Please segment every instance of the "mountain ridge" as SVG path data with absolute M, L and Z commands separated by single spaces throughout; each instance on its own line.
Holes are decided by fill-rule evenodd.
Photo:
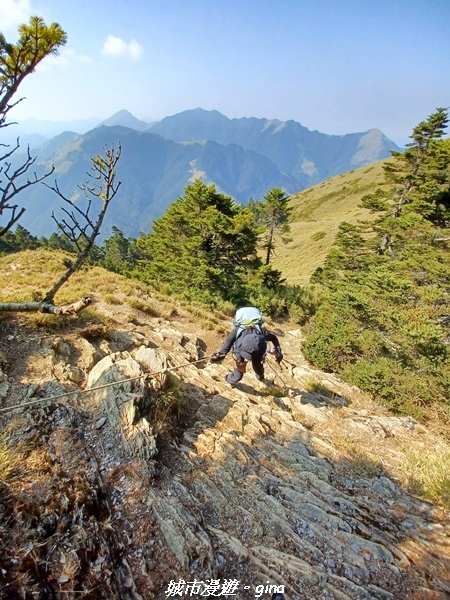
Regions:
M 122 155 L 117 167 L 117 176 L 123 182 L 116 203 L 110 207 L 105 217 L 103 235 L 108 235 L 108 231 L 114 224 L 128 236 L 136 235 L 143 229 L 148 231 L 153 221 L 164 213 L 170 203 L 183 193 L 184 189 L 197 175 L 209 183 L 214 182 L 218 188 L 245 204 L 255 193 L 260 199 L 268 189 L 275 186 L 292 189 L 297 187 L 295 179 L 278 171 L 268 158 L 234 145 L 224 147 L 214 142 L 182 144 L 145 131 L 141 132 L 117 125 L 99 127 L 82 136 L 78 136 L 69 144 L 59 148 L 51 158 L 35 163 L 37 173 L 50 169 L 51 164 L 55 166 L 54 175 L 62 192 L 76 201 L 81 197 L 78 191 L 78 185 L 85 180 L 90 167 L 90 157 L 95 156 L 102 147 L 121 144 Z M 48 190 L 42 186 L 33 186 L 22 193 L 22 198 L 28 209 L 20 222 L 36 235 L 48 235 L 54 226 L 49 221 L 48 214 L 59 209 L 60 202 L 57 196 L 49 196 Z M 46 206 L 46 212 L 42 212 L 42 206 Z
M 309 130 L 294 120 L 285 121 L 262 119 L 251 117 L 229 119 L 217 111 L 208 111 L 198 108 L 165 118 L 151 126 L 148 130 L 179 142 L 185 140 L 208 139 L 224 145 L 236 143 L 246 149 L 263 154 L 272 160 L 282 172 L 292 175 L 299 181 L 300 187 L 298 191 L 333 176 L 350 170 L 348 166 L 363 166 L 390 156 L 390 150 L 400 151 L 399 147 L 385 136 L 380 130 L 373 129 L 360 133 L 353 133 L 336 136 Z M 329 155 L 328 165 L 322 167 L 324 153 Z
M 333 136 L 310 131 L 297 122 L 249 118 L 230 120 L 219 112 L 197 109 L 179 114 L 147 127 L 145 122 L 136 119 L 127 111 L 121 111 L 84 134 L 65 132 L 46 142 L 37 149 L 36 172 L 43 173 L 54 165 L 59 187 L 66 197 L 78 202 L 78 186 L 85 181 L 90 168 L 90 158 L 101 152 L 106 145 L 122 146 L 122 156 L 117 168 L 118 176 L 122 182 L 121 195 L 108 211 L 102 233 L 103 238 L 110 234 L 112 226 L 119 227 L 127 237 L 138 235 L 140 231 L 149 231 L 154 220 L 162 215 L 170 204 L 183 194 L 185 188 L 197 176 L 208 184 L 214 183 L 219 191 L 233 197 L 240 204 L 247 204 L 251 198 L 261 201 L 269 189 L 278 187 L 292 195 L 334 176 L 390 156 L 390 148 L 396 148 L 375 128 L 364 133 Z M 21 193 L 21 199 L 28 208 L 21 222 L 35 235 L 50 235 L 54 229 L 50 214 L 59 207 L 57 198 L 50 195 L 45 186 L 32 186 Z

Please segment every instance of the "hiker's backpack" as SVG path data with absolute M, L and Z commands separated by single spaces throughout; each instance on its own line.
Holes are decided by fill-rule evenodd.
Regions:
M 235 327 L 238 327 L 236 338 L 240 335 L 247 329 L 255 329 L 258 333 L 262 333 L 261 327 L 265 320 L 260 312 L 257 308 L 253 307 L 245 307 L 238 309 L 235 315 L 233 323 Z
M 251 307 L 243 307 L 237 310 L 233 322 L 234 326 L 253 326 L 257 325 L 261 326 L 265 321 L 259 309 L 249 306 Z
M 245 356 L 244 352 L 252 357 L 256 356 L 263 357 L 267 348 L 267 343 L 261 326 L 265 320 L 262 316 L 261 312 L 255 307 L 243 307 L 237 311 L 233 322 L 237 329 L 235 347 L 244 358 Z

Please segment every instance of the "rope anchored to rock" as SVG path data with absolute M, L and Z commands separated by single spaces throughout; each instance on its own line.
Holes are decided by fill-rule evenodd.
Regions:
M 165 368 L 161 370 L 149 373 L 145 373 L 135 377 L 125 379 L 82 390 L 77 389 L 47 398 L 42 398 L 23 403 L 10 407 L 0 408 L 0 413 L 8 412 L 32 405 L 55 400 L 75 394 L 84 394 L 96 391 L 102 389 L 140 379 L 147 378 L 162 374 L 193 365 L 210 359 L 212 356 L 207 356 L 195 361 L 189 362 L 183 364 Z

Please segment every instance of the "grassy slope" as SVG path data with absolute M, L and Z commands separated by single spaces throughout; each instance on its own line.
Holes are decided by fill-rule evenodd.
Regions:
M 382 167 L 384 160 L 372 165 L 362 167 L 354 171 L 331 178 L 313 187 L 292 196 L 291 205 L 294 209 L 291 218 L 291 241 L 286 245 L 279 244 L 272 265 L 281 271 L 290 284 L 307 285 L 312 274 L 318 266 L 322 265 L 334 241 L 340 223 L 344 221 L 354 223 L 360 220 L 369 220 L 374 217 L 369 211 L 357 206 L 363 196 L 373 191 L 384 183 L 384 177 Z
M 360 220 L 369 220 L 375 216 L 368 210 L 358 207 L 362 197 L 384 184 L 384 176 L 382 167 L 384 160 L 334 177 L 292 196 L 291 205 L 294 209 L 291 216 L 291 235 L 292 241 L 285 245 L 279 242 L 273 261 L 273 266 L 281 271 L 290 284 L 307 285 L 312 274 L 318 266 L 322 265 L 334 242 L 339 226 L 343 221 L 354 223 Z M 0 274 L 0 301 L 6 302 L 11 301 L 39 299 L 48 287 L 48 282 L 43 280 L 41 274 L 41 267 L 45 264 L 46 269 L 57 273 L 61 275 L 63 254 L 62 253 L 21 253 L 17 265 L 7 257 L 0 258 L 0 266 L 4 261 L 7 272 Z M 28 260 L 38 265 L 34 278 L 24 280 L 21 267 L 25 267 Z M 83 286 L 84 273 L 80 273 L 71 279 L 70 287 L 76 287 L 77 281 Z M 68 289 L 64 287 L 58 302 L 65 302 Z M 20 299 L 16 296 L 20 289 Z
M 85 296 L 92 296 L 96 302 L 75 317 L 60 317 L 56 315 L 31 312 L 12 313 L 0 311 L 0 322 L 10 317 L 18 318 L 29 325 L 59 328 L 63 324 L 72 321 L 83 324 L 89 321 L 108 320 L 102 312 L 107 305 L 113 305 L 116 313 L 121 313 L 123 322 L 132 322 L 138 310 L 153 317 L 160 317 L 164 319 L 181 320 L 185 331 L 197 331 L 200 327 L 205 329 L 204 335 L 208 337 L 208 331 L 212 340 L 217 345 L 227 330 L 231 315 L 212 313 L 202 305 L 178 300 L 157 291 L 139 281 L 126 278 L 99 267 L 87 267 L 74 274 L 55 296 L 55 305 L 69 304 Z M 74 258 L 65 252 L 38 249 L 23 251 L 0 257 L 0 303 L 38 301 L 59 278 L 65 271 L 64 260 Z

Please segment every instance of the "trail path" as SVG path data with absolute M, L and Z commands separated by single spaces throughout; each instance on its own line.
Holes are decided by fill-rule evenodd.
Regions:
M 80 598 L 79 590 L 92 590 L 87 597 L 162 599 L 168 597 L 270 598 L 276 586 L 283 586 L 288 600 L 402 599 L 439 600 L 450 597 L 450 524 L 446 512 L 405 492 L 397 476 L 402 452 L 408 445 L 432 443 L 429 433 L 412 419 L 390 417 L 332 375 L 310 368 L 300 353 L 301 331 L 290 324 L 276 327 L 286 359 L 283 370 L 268 356 L 266 374 L 275 381 L 273 386 L 261 385 L 249 371 L 236 389 L 223 382 L 232 363 L 188 365 L 178 370 L 188 400 L 176 436 L 158 442 L 144 416 L 148 393 L 140 381 L 79 395 L 75 399 L 20 412 L 16 431 L 24 436 L 37 431 L 53 466 L 37 481 L 22 484 L 10 504 L 9 538 L 32 544 L 38 574 L 31 575 L 28 582 L 7 553 L 3 558 L 3 597 L 18 587 L 11 582 L 21 580 L 22 590 L 43 591 L 46 576 L 55 598 Z M 89 375 L 83 386 L 94 387 L 106 382 L 135 376 L 165 364 L 184 365 L 218 349 L 219 337 L 203 332 L 195 336 L 193 324 L 150 318 L 132 325 L 117 324 L 117 331 L 106 339 L 49 336 L 21 375 L 21 382 L 11 371 L 7 403 L 26 390 L 29 398 L 76 378 L 77 369 Z M 26 516 L 31 512 L 30 493 L 49 488 L 34 521 Z M 19 503 L 23 522 L 31 524 L 27 533 L 19 527 Z M 20 351 L 20 332 L 10 326 Z M 47 576 L 40 562 L 45 554 Z

